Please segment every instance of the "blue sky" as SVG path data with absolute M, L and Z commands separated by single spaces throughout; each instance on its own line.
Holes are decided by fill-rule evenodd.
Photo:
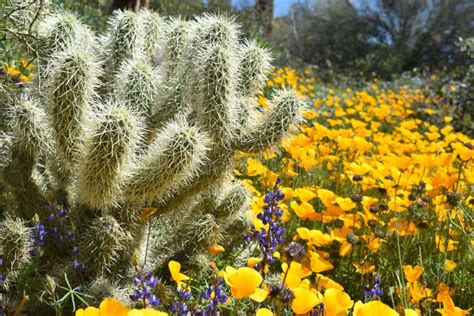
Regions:
M 274 3 L 274 15 L 277 16 L 283 15 L 287 13 L 291 4 L 297 1 L 293 0 L 275 0 Z
M 274 0 L 274 16 L 279 16 L 287 14 L 291 5 L 298 2 L 300 0 Z M 377 0 L 348 0 L 355 5 L 356 9 L 360 9 L 360 3 L 364 3 L 368 4 L 371 8 L 377 7 Z M 231 0 L 233 5 L 237 7 L 241 6 L 242 4 L 251 5 L 255 4 L 255 0 Z M 333 1 L 329 0 L 327 1 Z
M 287 13 L 291 4 L 296 2 L 298 0 L 274 0 L 274 16 L 279 16 L 283 15 Z M 249 0 L 232 0 L 232 3 L 237 6 L 241 5 L 243 3 L 252 3 L 255 1 Z

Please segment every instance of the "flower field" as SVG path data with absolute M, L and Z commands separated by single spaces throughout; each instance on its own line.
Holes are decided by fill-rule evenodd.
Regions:
M 452 307 L 452 300 L 464 307 L 472 306 L 472 212 L 474 201 L 472 194 L 474 175 L 472 138 L 452 131 L 449 117 L 445 117 L 446 126 L 437 127 L 417 118 L 417 104 L 427 104 L 431 102 L 423 90 L 400 87 L 395 90 L 373 82 L 362 90 L 325 91 L 322 98 L 313 78 L 296 75 L 295 70 L 278 70 L 275 77 L 267 86 L 289 85 L 297 89 L 308 104 L 299 132 L 287 138 L 281 151 L 268 152 L 261 157 L 249 157 L 238 172 L 254 194 L 252 212 L 257 215 L 264 205 L 264 193 L 281 175 L 284 198 L 280 206 L 284 211 L 282 219 L 286 232 L 286 242 L 297 242 L 306 248 L 304 258 L 294 261 L 282 252 L 277 254 L 279 262 L 287 267 L 290 261 L 295 274 L 287 284 L 291 289 L 303 288 L 321 296 L 312 302 L 325 303 L 324 297 L 318 290 L 331 288 L 348 293 L 353 300 L 368 301 L 379 298 L 400 312 L 409 308 L 424 316 L 436 310 L 444 315 L 459 315 L 466 313 Z M 353 304 L 343 292 L 338 292 L 348 303 L 341 310 L 349 309 Z M 255 217 L 254 224 L 257 230 L 266 227 Z M 294 312 L 307 313 L 315 307 L 311 303 L 306 309 Z
M 181 303 L 173 307 L 175 312 L 194 311 L 207 300 L 223 314 L 243 313 L 261 315 L 430 315 L 468 315 L 473 302 L 472 265 L 472 212 L 474 205 L 472 194 L 474 178 L 472 139 L 460 133 L 454 133 L 447 116 L 445 126 L 437 127 L 417 118 L 417 104 L 432 102 L 422 90 L 403 86 L 393 90 L 376 81 L 359 90 L 346 89 L 342 91 L 323 90 L 308 71 L 299 75 L 295 70 L 286 68 L 277 71 L 264 92 L 271 94 L 273 86 L 294 88 L 306 102 L 302 123 L 296 132 L 286 138 L 281 149 L 270 150 L 259 156 L 241 154 L 239 167 L 234 172 L 253 194 L 250 215 L 253 230 L 231 244 L 212 246 L 209 250 L 214 256 L 212 277 L 208 273 L 187 276 L 170 267 L 172 278 L 188 294 L 181 294 Z M 203 285 L 203 277 L 224 279 L 198 295 L 195 288 Z M 154 315 L 150 310 L 128 311 L 129 315 Z M 256 106 L 271 107 L 262 93 Z M 75 315 L 97 315 L 98 309 L 88 309 Z M 106 301 L 99 310 L 108 310 L 110 304 L 120 306 L 118 302 Z
M 416 70 L 378 79 L 353 72 L 333 72 L 329 59 L 327 71 L 319 73 L 320 65 L 274 68 L 271 64 L 277 55 L 245 31 L 246 25 L 227 14 L 209 13 L 173 18 L 149 9 L 148 0 L 131 10 L 111 10 L 107 17 L 85 19 L 54 1 L 36 1 L 26 4 L 11 0 L 0 26 L 6 55 L 0 65 L 0 316 L 39 315 L 111 316 L 168 315 L 192 316 L 237 315 L 382 316 L 469 315 L 474 305 L 473 249 L 474 171 L 474 146 L 472 122 L 472 94 L 474 68 L 465 59 L 464 71 Z M 468 40 L 465 48 L 474 53 L 474 42 Z

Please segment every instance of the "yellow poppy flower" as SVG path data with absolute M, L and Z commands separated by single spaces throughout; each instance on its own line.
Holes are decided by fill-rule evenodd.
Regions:
M 266 308 L 261 308 L 257 310 L 255 315 L 258 316 L 274 316 L 274 313 L 270 310 Z
M 321 232 L 323 231 L 317 230 L 309 230 L 308 228 L 304 227 L 299 227 L 296 231 L 301 239 L 306 240 L 307 240 L 308 245 L 315 245 L 318 247 L 324 246 L 331 245 L 333 241 L 333 238 L 328 234 Z
M 353 306 L 354 302 L 351 300 L 349 295 L 341 290 L 333 288 L 330 288 L 325 291 L 323 300 L 325 312 L 326 315 L 342 316 L 348 314 L 348 310 Z
M 411 299 L 415 302 L 417 303 L 424 299 L 430 298 L 434 296 L 431 289 L 425 287 L 424 285 L 417 281 L 416 281 L 412 283 L 409 283 L 409 287 L 408 287 Z
M 468 315 L 471 309 L 467 310 L 463 310 L 460 308 L 455 306 L 451 298 L 452 297 L 447 296 L 443 301 L 443 308 L 441 309 L 437 309 L 435 310 L 441 314 L 441 316 L 459 316 Z
M 246 172 L 248 176 L 260 176 L 266 174 L 266 173 L 268 170 L 268 168 L 262 164 L 259 160 L 252 158 L 248 158 L 247 161 L 247 170 Z
M 281 189 L 283 196 L 284 194 L 284 200 L 287 200 L 292 198 L 294 193 L 293 189 L 288 187 L 284 187 Z
M 299 314 L 305 314 L 312 310 L 315 306 L 322 303 L 322 298 L 320 294 L 315 293 L 308 289 L 299 287 L 294 289 L 293 288 L 294 298 L 292 302 L 291 307 L 294 313 Z
M 331 279 L 321 274 L 316 274 L 316 281 L 319 290 L 322 289 L 328 289 L 333 288 L 342 291 L 344 290 L 343 286 Z
M 317 192 L 317 196 L 326 207 L 329 207 L 333 205 L 332 202 L 335 200 L 336 196 L 332 191 L 324 189 L 319 189 Z
M 365 274 L 367 273 L 374 272 L 375 270 L 375 266 L 366 261 L 363 265 L 362 265 L 357 262 L 353 262 L 353 266 L 355 267 L 357 272 L 361 274 Z
M 355 203 L 349 198 L 336 197 L 335 201 L 336 205 L 340 207 L 343 211 L 347 211 L 352 209 L 356 207 L 356 203 Z
M 79 309 L 75 312 L 75 316 L 164 316 L 168 315 L 167 313 L 152 309 L 134 309 L 130 310 L 123 304 L 116 300 L 112 298 L 106 298 L 100 304 L 99 308 L 92 307 L 88 307 L 85 309 Z
M 180 289 L 184 282 L 182 282 L 190 279 L 190 278 L 184 274 L 180 272 L 181 268 L 181 264 L 179 262 L 173 261 L 168 262 L 168 267 L 170 271 L 172 280 L 176 282 L 178 289 L 179 287 Z
M 105 315 L 124 316 L 128 314 L 129 310 L 125 305 L 116 300 L 112 298 L 105 298 L 101 303 L 99 307 L 100 312 L 100 316 Z
M 343 240 L 341 244 L 340 245 L 338 253 L 339 253 L 339 256 L 344 257 L 348 255 L 352 250 L 352 244 L 347 241 L 348 240 Z
M 421 316 L 421 314 L 419 314 L 416 310 L 410 309 L 404 309 L 404 316 Z
M 457 246 L 458 242 L 451 239 L 446 239 L 444 236 L 436 234 L 435 237 L 435 239 L 436 245 L 439 251 L 443 252 L 447 252 L 452 251 L 457 249 Z
M 303 219 L 314 220 L 318 218 L 318 214 L 315 211 L 312 205 L 307 202 L 302 202 L 304 203 L 298 204 L 295 200 L 290 203 L 291 208 L 299 218 Z
M 254 266 L 262 261 L 262 258 L 252 257 L 250 257 L 247 261 L 247 267 L 252 268 L 254 268 Z
M 469 148 L 463 144 L 457 143 L 451 145 L 454 149 L 454 153 L 455 153 L 457 157 L 464 161 L 467 161 L 473 158 L 474 156 L 474 150 Z
M 5 68 L 7 69 L 5 70 L 7 74 L 11 77 L 15 77 L 15 78 L 21 75 L 21 74 L 20 70 L 19 70 L 13 66 L 9 66 Z
M 209 246 L 208 251 L 210 255 L 214 256 L 219 254 L 225 251 L 225 248 L 217 244 L 212 244 L 214 245 Z
M 299 287 L 303 279 L 311 275 L 312 274 L 311 270 L 306 267 L 300 263 L 293 261 L 290 266 L 288 271 L 288 264 L 283 262 L 282 267 L 282 279 L 285 279 L 285 285 L 289 288 L 293 289 Z
M 249 297 L 258 302 L 262 302 L 268 294 L 264 289 L 259 288 L 259 286 L 263 280 L 262 276 L 255 270 L 251 268 L 246 267 L 242 267 L 238 269 L 233 268 L 228 266 L 225 271 L 221 271 L 221 275 L 222 275 L 225 281 L 231 288 L 231 292 L 233 296 L 237 299 L 241 299 L 247 297 Z
M 391 316 L 399 316 L 399 314 L 394 310 L 387 305 L 379 301 L 373 301 L 366 303 L 365 304 L 360 301 L 358 301 L 354 306 L 354 311 L 353 315 L 356 316 L 372 316 L 376 315 Z
M 304 188 L 296 188 L 298 189 L 294 190 L 294 195 L 295 195 L 299 198 L 301 202 L 307 202 L 317 196 L 314 192 L 308 189 Z
M 455 269 L 457 265 L 456 262 L 452 261 L 453 260 L 446 259 L 444 265 L 444 270 L 447 272 L 449 272 Z
M 438 292 L 436 297 L 436 301 L 439 302 L 443 302 L 447 296 L 451 296 L 453 295 L 455 291 L 454 289 L 450 289 L 445 283 L 441 282 L 438 286 Z
M 312 271 L 317 273 L 333 269 L 334 267 L 331 263 L 323 258 L 316 252 L 310 252 L 311 257 L 310 258 L 310 266 Z
M 99 309 L 94 307 L 88 307 L 85 309 L 80 309 L 76 310 L 75 315 L 76 316 L 99 316 Z
M 449 116 L 445 116 L 443 119 L 444 122 L 447 123 L 451 122 L 453 119 L 453 118 Z

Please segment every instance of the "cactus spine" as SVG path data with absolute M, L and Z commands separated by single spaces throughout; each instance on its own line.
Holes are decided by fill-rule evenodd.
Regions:
M 86 121 L 87 116 L 97 83 L 98 71 L 98 67 L 92 55 L 85 51 L 70 48 L 60 53 L 52 61 L 46 96 L 48 111 L 52 120 L 51 125 L 57 150 L 58 158 L 58 163 L 63 171 L 67 179 L 62 179 L 61 187 L 65 189 L 70 179 L 70 175 L 79 151 L 79 147 L 83 137 L 83 127 Z
M 127 174 L 134 160 L 135 152 L 137 145 L 140 140 L 140 132 L 141 132 L 139 120 L 127 108 L 118 106 L 113 104 L 105 104 L 104 109 L 105 113 L 98 115 L 85 142 L 82 159 L 83 163 L 79 165 L 77 185 L 78 200 L 96 209 L 105 209 L 117 205 L 121 199 L 121 190 Z
M 3 265 L 6 266 L 8 272 L 9 272 L 8 276 L 11 280 L 18 274 L 21 266 L 31 261 L 31 257 L 30 252 L 32 245 L 31 239 L 32 235 L 32 229 L 26 225 L 26 224 L 21 218 L 13 218 L 7 217 L 4 221 L 0 223 L 0 251 L 3 261 Z M 7 279 L 7 284 L 11 282 Z

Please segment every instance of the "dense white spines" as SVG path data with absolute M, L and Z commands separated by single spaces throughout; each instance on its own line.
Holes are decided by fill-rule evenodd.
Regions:
M 153 108 L 153 116 L 152 121 L 155 128 L 160 128 L 165 124 L 173 120 L 178 114 L 185 115 L 191 111 L 189 99 L 190 95 L 190 80 L 189 71 L 190 63 L 186 56 L 189 56 L 190 33 L 191 23 L 180 19 L 171 18 L 166 24 L 165 31 L 165 46 L 163 49 L 163 58 L 161 65 L 164 75 L 162 85 L 158 88 L 161 92 L 157 97 L 155 106 Z
M 267 80 L 267 76 L 272 68 L 271 63 L 272 59 L 268 50 L 260 46 L 254 41 L 245 41 L 241 48 L 242 52 L 240 57 L 239 82 L 239 94 L 245 97 L 250 97 L 254 96 L 257 90 L 262 89 Z
M 106 275 L 112 273 L 115 265 L 121 258 L 126 247 L 126 245 L 130 243 L 132 238 L 127 231 L 123 229 L 114 217 L 108 215 L 97 218 L 90 223 L 81 239 L 79 246 L 81 257 L 88 267 L 89 271 L 93 272 L 97 275 L 105 274 Z
M 239 28 L 234 19 L 223 16 L 218 16 L 210 14 L 205 14 L 202 16 L 197 18 L 196 22 L 192 31 L 193 35 L 192 43 L 193 47 L 190 49 L 195 49 L 199 51 L 203 51 L 207 48 L 211 48 L 215 46 L 226 46 L 232 50 L 237 48 L 240 34 Z
M 3 260 L 3 265 L 6 269 L 10 277 L 15 275 L 18 271 L 17 271 L 20 266 L 30 261 L 31 259 L 30 251 L 32 247 L 32 229 L 28 227 L 22 219 L 18 218 L 7 218 L 0 223 L 0 256 Z
M 198 172 L 200 167 L 205 160 L 209 142 L 208 137 L 196 127 L 190 125 L 181 117 L 175 121 L 166 125 L 160 132 L 154 143 L 150 145 L 149 152 L 140 160 L 138 165 L 132 173 L 125 187 L 125 193 L 128 199 L 138 201 L 147 201 L 151 202 L 155 199 L 161 199 L 178 189 Z
M 25 5 L 25 0 L 7 0 L 7 10 L 4 12 L 11 12 L 8 17 L 16 27 L 24 32 L 28 32 L 35 29 L 38 20 L 44 17 L 45 14 L 48 10 L 50 5 L 50 1 L 45 0 L 39 1 L 31 1 Z
M 247 214 L 249 207 L 250 196 L 246 189 L 238 183 L 232 182 L 232 183 L 211 189 L 203 198 L 201 202 L 190 208 L 189 215 L 186 217 L 181 216 L 179 224 L 175 225 L 170 231 L 171 238 L 162 238 L 169 241 L 162 245 L 158 245 L 154 252 L 160 260 L 167 260 L 174 259 L 179 260 L 182 264 L 196 266 L 200 268 L 207 266 L 209 258 L 208 253 L 208 248 L 214 244 L 234 240 L 235 238 L 242 237 L 242 233 L 248 225 Z M 201 225 L 206 228 L 200 228 Z M 197 232 L 193 229 L 199 229 Z
M 249 205 L 250 196 L 247 190 L 241 185 L 237 183 L 233 183 L 225 188 L 224 197 L 217 207 L 212 211 L 213 215 L 218 219 L 224 223 L 221 224 L 228 225 L 231 223 L 233 218 L 241 214 L 241 210 L 247 210 Z
M 117 70 L 126 59 L 140 59 L 143 53 L 145 47 L 144 38 L 144 26 L 138 15 L 130 11 L 123 11 L 117 10 L 113 12 L 112 17 L 109 19 L 108 32 L 106 37 L 105 50 L 106 68 L 113 73 Z
M 120 68 L 115 80 L 117 85 L 116 89 L 118 101 L 131 110 L 135 111 L 148 120 L 151 115 L 151 108 L 156 96 L 157 90 L 158 78 L 151 65 L 144 60 L 132 60 L 130 61 L 125 61 Z
M 71 47 L 56 55 L 52 63 L 49 77 L 46 97 L 55 143 L 56 149 L 61 165 L 70 172 L 77 156 L 79 147 L 82 140 L 82 136 L 87 114 L 90 109 L 90 105 L 94 96 L 94 90 L 98 83 L 99 66 L 91 54 L 75 47 Z
M 158 129 L 162 127 L 167 123 L 171 122 L 179 115 L 187 115 L 190 111 L 190 102 L 188 102 L 186 94 L 187 94 L 188 88 L 186 84 L 186 78 L 177 76 L 173 76 L 164 81 L 163 80 L 163 85 L 160 90 L 161 92 L 156 99 L 156 103 L 152 109 L 152 126 Z
M 87 51 L 91 49 L 93 45 L 93 35 L 90 29 L 80 22 L 78 18 L 74 14 L 64 11 L 59 11 L 47 17 L 38 25 L 38 31 L 44 42 L 42 48 L 44 51 L 44 57 L 51 57 L 52 54 L 66 50 L 70 46 Z
M 273 105 L 273 108 L 265 113 L 261 118 L 250 130 L 239 138 L 234 144 L 236 149 L 248 152 L 256 152 L 261 151 L 275 144 L 279 143 L 283 136 L 287 134 L 288 128 L 299 119 L 301 103 L 298 96 L 292 91 L 278 91 L 272 101 Z
M 204 127 L 210 131 L 214 141 L 219 143 L 233 138 L 236 130 L 236 111 L 235 107 L 236 69 L 235 64 L 232 58 L 232 54 L 227 48 L 216 46 L 198 57 L 203 59 L 198 61 L 199 66 L 195 69 L 202 76 L 196 84 L 196 104 L 198 119 Z
M 156 244 L 153 250 L 153 257 L 154 261 L 152 265 L 157 270 L 171 260 L 176 260 L 180 262 L 189 262 L 197 252 L 207 252 L 208 246 L 212 243 L 216 243 L 222 238 L 222 232 L 213 215 L 209 214 L 203 214 L 197 213 L 192 216 L 184 218 L 175 229 L 171 237 L 164 240 Z
M 4 132 L 0 132 L 0 168 L 2 168 L 9 164 L 9 160 L 12 158 L 9 155 L 11 145 L 12 137 Z M 0 177 L 2 176 L 0 173 Z
M 168 77 L 180 75 L 185 69 L 179 69 L 179 67 L 183 68 L 184 64 L 183 58 L 188 48 L 190 37 L 189 30 L 191 26 L 189 22 L 179 19 L 172 18 L 168 22 L 166 26 L 166 57 L 167 73 Z
M 110 278 L 104 277 L 102 274 L 95 279 L 85 288 L 85 293 L 89 294 L 92 301 L 88 301 L 89 304 L 98 306 L 106 298 L 113 298 L 123 303 L 124 303 L 130 300 L 129 295 L 127 295 L 127 290 L 123 288 L 121 284 L 115 280 Z
M 136 148 L 140 139 L 141 127 L 139 120 L 129 110 L 124 107 L 111 104 L 107 104 L 104 113 L 96 117 L 92 127 L 88 133 L 82 153 L 81 161 L 77 186 L 78 200 L 94 208 L 100 209 L 107 208 L 117 205 L 120 200 L 120 189 L 122 185 L 134 159 Z
M 192 42 L 194 46 L 190 48 L 193 75 L 192 76 L 192 87 L 190 91 L 199 122 L 210 132 L 214 142 L 219 143 L 225 143 L 234 137 L 236 129 L 236 109 L 235 104 L 237 85 L 238 59 L 236 55 L 236 51 L 238 40 L 238 29 L 234 22 L 228 19 L 206 15 L 198 20 Z
M 44 206 L 45 197 L 41 193 L 38 186 L 34 181 L 32 174 L 42 154 L 47 153 L 50 145 L 44 112 L 37 106 L 36 102 L 24 98 L 8 108 L 9 122 L 11 126 L 11 136 L 8 141 L 9 153 L 9 158 L 3 171 L 5 181 L 9 183 L 11 190 L 15 197 L 17 204 L 10 207 L 18 215 L 28 219 L 40 208 Z
M 138 14 L 138 18 L 142 21 L 144 30 L 145 37 L 144 42 L 144 49 L 146 57 L 151 61 L 158 55 L 162 54 L 161 50 L 164 44 L 165 38 L 165 22 L 163 18 L 157 13 L 146 10 L 141 10 Z M 157 62 L 158 60 L 161 58 L 157 58 Z
M 48 149 L 47 128 L 45 124 L 46 120 L 44 113 L 33 100 L 23 99 L 16 104 L 9 107 L 8 111 L 9 121 L 11 125 L 11 129 L 13 134 L 12 145 L 18 150 L 31 159 L 35 161 L 40 153 L 47 149 Z

